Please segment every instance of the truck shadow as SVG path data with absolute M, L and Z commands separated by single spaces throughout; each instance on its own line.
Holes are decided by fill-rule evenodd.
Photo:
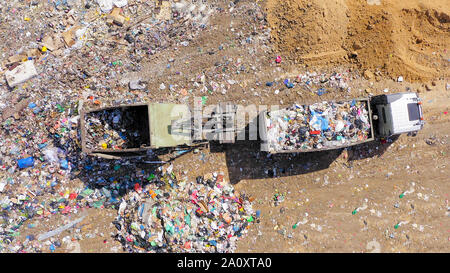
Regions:
M 96 189 L 100 190 L 105 207 L 116 203 L 125 195 L 130 191 L 134 191 L 137 184 L 143 186 L 149 183 L 154 183 L 164 185 L 166 184 L 162 181 L 162 173 L 160 167 L 189 152 L 189 149 L 183 150 L 175 149 L 161 149 L 152 154 L 135 158 L 113 159 L 108 159 L 94 156 L 90 156 L 82 152 L 81 148 L 72 140 L 61 144 L 61 139 L 51 134 L 47 135 L 52 141 L 54 147 L 64 151 L 65 156 L 71 167 L 69 176 L 71 180 L 79 180 L 83 185 L 85 189 Z M 58 186 L 51 188 L 50 193 L 54 193 L 58 191 Z
M 271 154 L 261 151 L 261 145 L 260 134 L 257 141 L 237 141 L 231 144 L 220 144 L 217 142 L 211 142 L 210 147 L 210 152 L 224 152 L 230 181 L 233 185 L 244 179 L 258 179 L 293 176 L 315 172 L 326 169 L 342 154 L 345 148 L 324 151 L 297 153 L 287 153 Z M 354 161 L 375 157 L 381 157 L 391 144 L 395 142 L 399 137 L 398 135 L 390 138 L 383 142 L 376 140 L 370 142 L 349 147 L 347 149 L 348 156 L 346 166 L 352 168 Z M 249 125 L 247 125 L 245 129 L 248 136 Z M 259 123 L 256 118 L 252 121 Z
M 297 153 L 289 153 L 271 154 L 260 151 L 261 141 L 238 141 L 233 144 L 225 144 L 211 143 L 211 152 L 224 152 L 230 181 L 234 185 L 245 179 L 259 179 L 300 175 L 315 172 L 326 169 L 342 154 L 344 148 L 333 150 L 313 152 Z M 377 157 L 381 157 L 386 151 L 400 136 L 394 136 L 385 142 L 381 142 L 377 140 L 370 142 L 353 146 L 347 148 L 348 156 L 346 166 L 352 169 L 354 161 Z
M 353 161 L 359 160 L 376 157 L 381 157 L 394 142 L 397 141 L 400 135 L 395 135 L 384 141 L 376 140 L 366 143 L 349 147 L 348 152 L 348 163 L 351 168 Z
M 210 142 L 210 152 L 224 152 L 225 156 L 229 179 L 232 184 L 236 184 L 245 179 L 253 180 L 280 177 L 285 177 L 311 173 L 326 169 L 342 154 L 343 149 L 314 152 L 269 154 L 270 153 L 260 151 L 261 141 L 237 141 L 232 144 L 220 144 L 216 142 Z M 87 187 L 100 189 L 114 181 L 118 182 L 117 191 L 120 196 L 125 195 L 129 190 L 133 190 L 136 183 L 143 185 L 149 182 L 144 179 L 150 174 L 160 173 L 159 168 L 165 164 L 164 162 L 148 164 L 142 161 L 159 161 L 161 155 L 166 155 L 171 152 L 175 155 L 165 162 L 171 162 L 185 153 L 168 151 L 160 151 L 152 157 L 146 157 L 138 159 L 116 160 L 85 156 L 81 156 L 81 151 L 72 153 L 69 161 L 75 166 L 74 170 L 71 174 L 73 178 L 80 179 Z M 346 165 L 351 168 L 354 161 L 375 157 L 381 157 L 391 144 L 399 138 L 395 137 L 384 143 L 378 141 L 357 145 L 348 148 L 348 157 Z
M 284 177 L 315 172 L 320 170 L 327 169 L 333 161 L 340 156 L 342 149 L 316 152 L 298 153 L 289 153 L 271 154 L 260 151 L 260 141 L 238 141 L 233 144 L 228 144 L 215 147 L 215 144 L 211 144 L 211 152 L 225 152 L 226 161 L 230 182 L 235 185 L 244 179 L 261 179 L 279 177 Z

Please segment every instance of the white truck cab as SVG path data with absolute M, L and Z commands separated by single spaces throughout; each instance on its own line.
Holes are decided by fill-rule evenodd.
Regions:
M 407 92 L 403 93 L 376 96 L 371 99 L 372 108 L 374 113 L 373 119 L 374 119 L 376 133 L 381 137 L 387 137 L 404 133 L 413 133 L 422 129 L 424 124 L 423 112 L 422 111 L 421 100 L 416 93 Z

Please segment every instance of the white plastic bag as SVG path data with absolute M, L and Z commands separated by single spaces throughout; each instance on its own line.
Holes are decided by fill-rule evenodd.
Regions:
M 127 0 L 97 0 L 97 2 L 100 7 L 101 11 L 107 13 L 111 11 L 114 5 L 115 6 L 120 8 L 127 5 Z
M 49 148 L 46 148 L 44 151 L 43 149 L 44 157 L 48 162 L 53 163 L 59 162 L 59 158 L 60 156 L 64 157 L 64 153 L 61 149 L 53 147 Z

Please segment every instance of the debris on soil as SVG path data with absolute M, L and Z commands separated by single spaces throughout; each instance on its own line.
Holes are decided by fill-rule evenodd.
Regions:
M 294 0 L 278 1 L 165 0 L 153 1 L 127 0 L 49 1 L 1 1 L 0 38 L 2 49 L 0 68 L 0 253 L 79 252 L 348 252 L 396 252 L 427 251 L 440 252 L 448 250 L 448 233 L 444 226 L 449 216 L 448 195 L 449 119 L 447 98 L 450 87 L 448 77 L 449 6 L 446 1 L 343 1 Z M 197 96 L 205 108 L 218 102 L 248 105 L 297 105 L 279 115 L 282 123 L 294 138 L 281 140 L 282 149 L 295 147 L 306 133 L 315 135 L 316 143 L 307 143 L 311 147 L 324 147 L 333 141 L 347 141 L 351 138 L 368 138 L 363 105 L 352 105 L 352 99 L 400 91 L 422 92 L 426 127 L 416 135 L 371 142 L 347 148 L 341 157 L 340 149 L 314 153 L 269 154 L 261 152 L 258 140 L 217 147 L 212 143 L 205 147 L 150 150 L 138 158 L 106 159 L 88 155 L 82 151 L 80 124 L 86 125 L 89 148 L 106 152 L 113 150 L 117 153 L 149 141 L 148 128 L 132 127 L 144 114 L 129 109 L 94 111 L 105 106 L 157 103 L 191 104 Z M 297 119 L 307 124 L 299 128 L 293 121 Z M 345 101 L 341 106 L 323 101 Z M 300 105 L 313 105 L 313 112 Z M 349 109 L 334 112 L 336 106 Z

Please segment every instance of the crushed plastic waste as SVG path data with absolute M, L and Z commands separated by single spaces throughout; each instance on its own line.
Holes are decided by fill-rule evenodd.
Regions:
M 136 120 L 143 118 L 140 112 L 138 111 L 129 110 L 129 108 L 119 108 L 121 109 L 109 110 L 104 110 L 90 113 L 86 115 L 85 120 L 87 136 L 86 137 L 86 146 L 90 149 L 112 149 L 114 150 L 130 148 L 137 148 L 148 139 L 148 134 L 149 132 L 140 127 L 137 127 L 136 124 L 140 124 Z
M 118 230 L 115 238 L 120 241 L 126 250 L 130 252 L 233 252 L 236 247 L 236 240 L 248 232 L 247 230 L 256 217 L 247 195 L 240 195 L 234 190 L 233 186 L 225 181 L 223 175 L 215 173 L 210 175 L 197 177 L 196 181 L 179 180 L 172 174 L 167 171 L 164 175 L 151 178 L 149 184 L 141 188 L 136 189 L 136 194 L 128 200 L 123 200 L 118 211 L 118 215 L 114 224 Z
M 318 150 L 326 148 L 339 147 L 365 140 L 371 137 L 370 125 L 367 105 L 365 101 L 358 101 L 355 100 L 346 102 L 323 102 L 310 105 L 294 105 L 288 108 L 275 111 L 268 112 L 266 118 L 267 132 L 267 139 L 269 146 L 269 151 L 294 150 Z

